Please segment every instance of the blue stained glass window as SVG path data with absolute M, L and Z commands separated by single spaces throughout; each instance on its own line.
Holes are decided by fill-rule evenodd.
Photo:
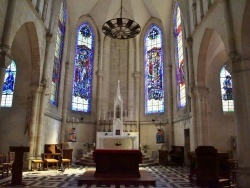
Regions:
M 2 93 L 1 107 L 11 107 L 12 105 L 14 90 L 16 75 L 16 66 L 14 61 L 12 60 L 11 64 L 7 67 L 5 75 L 4 83 Z
M 221 87 L 222 103 L 222 107 L 224 112 L 230 112 L 234 111 L 234 104 L 233 97 L 232 86 L 233 86 L 230 73 L 226 70 L 226 66 L 223 66 L 220 73 L 220 83 Z
M 183 44 L 183 29 L 181 19 L 181 14 L 180 9 L 177 3 L 175 5 L 174 24 L 174 28 L 175 48 L 175 53 L 176 65 L 176 69 L 177 89 L 177 97 L 178 107 L 181 108 L 185 106 L 186 104 L 186 87 L 185 78 L 184 63 Z
M 77 111 L 90 112 L 90 108 L 92 91 L 92 72 L 93 68 L 94 46 L 94 35 L 91 27 L 90 27 L 88 23 L 83 23 L 78 29 L 76 44 L 76 50 L 74 68 L 73 86 L 72 97 L 72 110 Z
M 163 63 L 162 40 L 162 33 L 159 27 L 155 25 L 152 25 L 146 34 L 144 41 L 144 45 L 145 54 L 144 58 L 145 66 L 145 112 L 146 114 L 157 113 L 163 113 L 164 111 L 164 87 L 163 78 L 164 80 L 163 71 Z
M 62 59 L 64 40 L 65 31 L 66 23 L 66 6 L 64 1 L 62 4 L 61 2 L 60 14 L 58 23 L 57 34 L 55 51 L 54 58 L 54 63 L 52 76 L 52 80 L 50 98 L 50 102 L 55 105 L 58 105 L 58 99 L 59 91 L 60 79 L 61 69 Z

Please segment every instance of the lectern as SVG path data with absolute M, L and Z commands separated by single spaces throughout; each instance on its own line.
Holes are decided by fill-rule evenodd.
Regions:
M 22 178 L 23 162 L 23 153 L 25 152 L 29 152 L 30 148 L 29 147 L 21 146 L 10 146 L 10 152 L 15 152 L 15 158 L 12 167 L 12 176 L 11 185 L 22 185 Z

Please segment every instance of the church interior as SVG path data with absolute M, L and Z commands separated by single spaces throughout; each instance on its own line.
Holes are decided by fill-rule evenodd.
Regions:
M 123 152 L 124 156 L 134 153 L 132 157 L 123 158 L 123 162 L 132 169 L 132 165 L 135 155 L 146 155 L 159 165 L 166 166 L 180 166 L 187 167 L 190 181 L 194 177 L 197 186 L 209 186 L 215 182 L 219 183 L 223 173 L 218 170 L 220 161 L 237 166 L 227 177 L 232 184 L 232 175 L 238 188 L 248 188 L 250 184 L 250 103 L 248 99 L 250 91 L 250 26 L 249 22 L 250 12 L 250 0 L 97 0 L 0 0 L 0 87 L 2 91 L 0 98 L 0 177 L 2 172 L 4 177 L 5 163 L 10 163 L 10 153 L 14 151 L 15 155 L 11 173 L 13 177 L 24 170 L 28 170 L 40 163 L 44 166 L 58 165 L 55 155 L 65 165 L 80 165 L 83 157 L 90 153 L 98 160 L 98 155 L 104 158 L 110 152 L 105 160 L 107 164 L 113 154 Z M 96 172 L 104 173 L 105 165 L 97 163 Z M 213 169 L 215 180 L 206 173 L 208 168 Z M 124 166 L 116 164 L 116 168 L 122 168 L 125 174 Z M 135 164 L 137 171 L 139 164 Z M 17 183 L 21 181 L 17 176 Z M 200 170 L 197 166 L 203 166 Z

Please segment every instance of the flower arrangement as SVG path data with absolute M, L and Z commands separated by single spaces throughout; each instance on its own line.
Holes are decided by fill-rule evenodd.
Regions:
M 142 144 L 141 147 L 145 154 L 146 152 L 147 154 L 147 150 L 150 149 L 150 145 L 146 144 Z
M 115 145 L 118 146 L 122 145 L 121 141 L 119 139 L 115 141 Z
M 86 148 L 87 148 L 88 152 L 89 151 L 94 147 L 94 144 L 90 143 L 86 143 L 82 145 Z

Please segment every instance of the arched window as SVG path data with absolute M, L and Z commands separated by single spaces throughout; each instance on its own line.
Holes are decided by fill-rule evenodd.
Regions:
M 144 51 L 145 79 L 145 114 L 157 113 L 161 113 L 164 112 L 164 84 L 163 82 L 164 78 L 163 71 L 163 63 L 162 40 L 162 33 L 159 27 L 155 25 L 151 25 L 146 34 L 144 40 Z
M 174 31 L 175 49 L 175 53 L 176 69 L 177 89 L 177 98 L 178 108 L 181 108 L 185 106 L 186 104 L 186 91 L 185 76 L 184 63 L 185 65 L 183 50 L 183 29 L 182 25 L 181 14 L 180 9 L 177 3 L 175 4 L 174 21 Z
M 232 89 L 232 82 L 230 73 L 226 70 L 226 66 L 223 66 L 220 73 L 220 83 L 221 87 L 222 103 L 222 107 L 224 112 L 227 112 L 234 111 L 234 105 Z
M 1 107 L 10 107 L 12 106 L 14 90 L 16 75 L 16 65 L 14 61 L 12 60 L 11 64 L 7 67 L 5 75 L 4 83 L 2 93 Z
M 60 81 L 61 70 L 62 58 L 64 42 L 65 29 L 66 25 L 66 9 L 65 2 L 63 2 L 61 3 L 60 14 L 58 24 L 57 32 L 56 45 L 54 57 L 54 63 L 53 67 L 52 80 L 50 98 L 50 103 L 51 103 L 57 106 L 58 104 L 59 89 Z
M 93 68 L 94 46 L 94 35 L 92 29 L 89 25 L 88 23 L 83 23 L 83 24 L 79 26 L 77 34 L 75 59 L 74 68 L 73 86 L 72 99 L 72 110 L 77 111 L 90 112 L 91 99 L 92 89 L 92 72 Z

